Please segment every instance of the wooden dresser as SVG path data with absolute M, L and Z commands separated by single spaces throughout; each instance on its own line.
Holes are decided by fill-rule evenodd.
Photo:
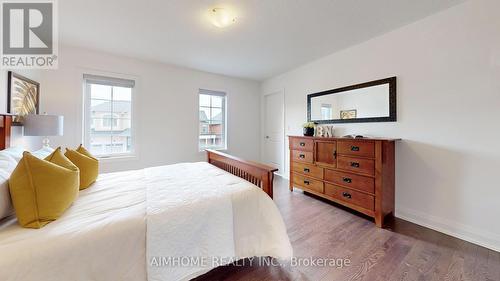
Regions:
M 376 226 L 382 227 L 385 216 L 394 212 L 395 188 L 395 139 L 372 139 L 332 138 L 289 136 L 290 158 L 290 190 L 293 191 L 294 186 L 308 192 L 343 205 L 374 218 Z

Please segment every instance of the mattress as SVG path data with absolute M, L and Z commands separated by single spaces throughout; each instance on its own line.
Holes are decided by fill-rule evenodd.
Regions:
M 0 226 L 0 280 L 187 280 L 208 271 L 215 266 L 195 267 L 151 267 L 150 261 L 153 256 L 173 256 L 202 254 L 206 256 L 228 255 L 242 258 L 250 256 L 271 256 L 284 257 L 291 256 L 291 248 L 281 216 L 270 198 L 256 186 L 204 162 L 178 164 L 138 170 L 105 174 L 100 175 L 96 183 L 87 189 L 80 191 L 79 197 L 61 218 L 40 229 L 26 229 L 19 226 L 14 218 L 4 219 Z M 193 240 L 193 233 L 201 223 L 208 232 L 201 235 L 202 239 Z

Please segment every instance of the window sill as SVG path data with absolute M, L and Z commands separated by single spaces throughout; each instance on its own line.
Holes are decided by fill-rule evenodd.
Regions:
M 227 152 L 227 147 L 223 148 L 204 148 L 199 150 L 199 152 L 204 152 L 209 149 L 212 150 L 214 150 L 223 152 Z
M 137 155 L 118 155 L 116 156 L 98 157 L 96 158 L 101 162 L 116 162 L 129 161 L 136 160 L 138 159 Z

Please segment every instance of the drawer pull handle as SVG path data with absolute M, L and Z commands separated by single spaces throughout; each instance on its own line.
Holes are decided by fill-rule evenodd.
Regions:
M 304 159 L 305 157 L 305 155 L 304 154 L 300 154 L 299 157 L 299 158 Z
M 305 180 L 304 179 L 304 184 L 307 185 L 311 184 L 310 183 L 309 181 Z
M 351 161 L 350 166 L 353 167 L 359 168 L 360 166 L 361 165 L 357 162 L 352 162 Z
M 343 179 L 342 180 L 347 183 L 352 183 L 352 179 L 351 178 L 343 177 Z
M 361 149 L 357 146 L 351 146 L 351 151 L 358 151 Z
M 310 171 L 310 169 L 308 168 L 304 168 L 303 170 L 304 172 L 309 173 Z
M 299 145 L 303 147 L 305 146 L 305 142 L 300 142 Z
M 344 197 L 350 199 L 352 198 L 352 195 L 347 192 L 343 192 L 342 195 Z

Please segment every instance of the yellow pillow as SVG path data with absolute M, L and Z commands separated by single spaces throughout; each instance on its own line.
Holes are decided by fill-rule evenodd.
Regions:
M 94 157 L 81 145 L 76 149 L 78 150 L 73 150 L 66 148 L 65 156 L 75 164 L 80 170 L 80 190 L 87 188 L 97 180 L 98 174 L 98 160 Z
M 61 216 L 64 212 L 74 201 L 78 197 L 79 179 L 79 169 L 68 159 L 63 155 L 59 147 L 54 152 L 43 160 L 36 157 L 28 152 L 24 152 L 22 158 L 11 175 L 9 181 L 9 188 L 13 204 L 18 221 L 21 226 L 29 228 L 40 228 Z

